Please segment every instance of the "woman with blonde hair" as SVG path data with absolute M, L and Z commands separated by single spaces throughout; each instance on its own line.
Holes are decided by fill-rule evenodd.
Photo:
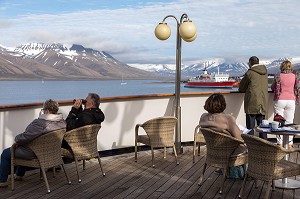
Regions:
M 297 73 L 294 73 L 292 63 L 287 60 L 281 63 L 280 68 L 280 73 L 275 75 L 271 87 L 272 91 L 274 91 L 274 115 L 281 116 L 285 119 L 284 124 L 292 124 L 294 119 L 295 105 L 299 103 L 299 93 L 300 79 Z M 282 137 L 277 136 L 277 143 L 282 145 Z M 289 136 L 289 144 L 292 145 L 293 143 L 293 136 Z

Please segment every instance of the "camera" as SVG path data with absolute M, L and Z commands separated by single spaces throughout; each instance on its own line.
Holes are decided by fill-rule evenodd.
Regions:
M 88 100 L 82 99 L 81 98 L 82 104 L 85 104 L 87 101 Z M 73 103 L 75 103 L 76 99 L 75 100 L 74 98 Z

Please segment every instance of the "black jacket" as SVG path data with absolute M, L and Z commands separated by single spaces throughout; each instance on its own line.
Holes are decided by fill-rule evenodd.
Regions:
M 101 122 L 103 122 L 105 118 L 104 113 L 98 108 L 85 109 L 83 110 L 82 108 L 78 109 L 72 107 L 71 112 L 70 110 L 69 114 L 66 119 L 67 125 L 67 131 L 69 131 L 76 128 L 91 124 L 101 124 Z

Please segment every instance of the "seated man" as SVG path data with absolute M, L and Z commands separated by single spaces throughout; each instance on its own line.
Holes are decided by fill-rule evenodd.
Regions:
M 69 131 L 73 129 L 87 125 L 94 124 L 100 124 L 104 121 L 105 117 L 103 112 L 99 109 L 100 101 L 100 96 L 94 93 L 89 93 L 86 99 L 85 103 L 83 103 L 81 99 L 76 99 L 73 106 L 66 119 L 67 125 L 67 131 Z M 62 148 L 68 149 L 69 147 L 66 141 L 64 140 L 63 139 Z M 82 104 L 84 104 L 84 109 L 82 108 Z
M 15 142 L 18 144 L 15 152 L 15 156 L 19 158 L 28 159 L 34 159 L 36 156 L 26 145 L 36 138 L 40 136 L 55 130 L 66 128 L 66 123 L 61 113 L 58 113 L 59 107 L 58 103 L 51 99 L 45 101 L 42 111 L 39 117 L 31 122 L 26 128 L 24 132 L 20 134 L 15 137 Z M 3 151 L 1 155 L 0 170 L 0 187 L 7 187 L 8 185 L 7 180 L 9 175 L 11 171 L 11 151 L 9 147 Z M 16 171 L 16 179 L 21 180 L 25 174 L 26 168 L 21 166 L 17 166 Z

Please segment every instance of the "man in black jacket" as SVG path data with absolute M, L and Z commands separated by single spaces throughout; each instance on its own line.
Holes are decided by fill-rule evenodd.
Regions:
M 69 114 L 66 119 L 67 125 L 67 131 L 69 131 L 76 128 L 91 124 L 100 124 L 104 121 L 105 117 L 103 112 L 99 109 L 100 101 L 100 96 L 94 93 L 89 93 L 87 97 L 86 96 L 86 101 L 84 104 L 81 99 L 76 99 Z M 82 105 L 83 103 L 85 107 L 83 110 Z
M 100 96 L 94 93 L 89 93 L 85 100 L 80 99 L 76 99 L 66 119 L 67 125 L 66 129 L 67 131 L 87 125 L 94 124 L 100 124 L 104 121 L 105 117 L 103 112 L 99 109 L 100 101 Z M 66 141 L 64 139 L 62 143 L 62 148 L 66 148 L 66 149 L 70 148 Z M 84 105 L 84 109 L 82 108 L 82 104 Z

